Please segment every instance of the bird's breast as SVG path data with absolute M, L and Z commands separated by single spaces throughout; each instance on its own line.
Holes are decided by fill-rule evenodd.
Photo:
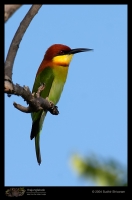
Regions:
M 51 100 L 54 104 L 58 104 L 57 103 L 59 100 L 64 87 L 64 85 L 66 81 L 68 71 L 68 67 L 58 66 L 53 68 L 54 78 L 50 92 L 49 96 L 49 100 Z
M 68 71 L 68 66 L 63 67 L 65 66 L 60 66 L 56 65 L 52 68 L 53 70 L 53 71 L 55 79 L 57 79 L 61 81 L 65 82 L 67 77 Z

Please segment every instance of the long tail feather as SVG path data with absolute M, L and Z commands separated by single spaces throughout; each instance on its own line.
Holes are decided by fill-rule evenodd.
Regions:
M 32 127 L 30 138 L 32 140 L 35 136 L 35 147 L 37 160 L 39 165 L 41 164 L 41 160 L 40 145 L 40 135 L 42 127 L 44 120 L 45 117 L 47 112 L 42 112 L 42 113 L 39 118 L 35 121 L 33 122 Z
M 41 163 L 41 159 L 40 146 L 40 132 L 35 138 L 35 145 L 36 155 L 37 161 L 40 166 Z

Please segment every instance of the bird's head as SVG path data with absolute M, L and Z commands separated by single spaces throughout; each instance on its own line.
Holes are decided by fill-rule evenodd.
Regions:
M 48 61 L 52 61 L 54 64 L 64 66 L 69 66 L 70 63 L 74 54 L 77 53 L 88 51 L 92 50 L 93 49 L 83 48 L 71 49 L 71 48 L 65 45 L 59 44 L 55 44 L 51 46 L 47 49 L 47 50 L 44 57 L 44 60 Z

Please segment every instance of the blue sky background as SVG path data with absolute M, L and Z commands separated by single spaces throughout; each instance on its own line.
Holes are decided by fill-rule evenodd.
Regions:
M 76 153 L 84 157 L 93 153 L 106 159 L 113 158 L 120 162 L 123 166 L 127 167 L 127 5 L 43 5 L 32 21 L 25 34 L 21 42 L 15 61 L 13 69 L 13 83 L 18 83 L 22 86 L 24 85 L 28 86 L 32 89 L 36 72 L 43 58 L 45 52 L 50 45 L 57 43 L 65 44 L 73 48 L 93 48 L 95 51 L 76 54 L 70 65 L 67 81 L 62 95 L 58 105 L 60 115 L 54 116 L 49 113 L 46 117 L 42 131 L 40 144 L 42 160 L 40 167 L 37 162 L 35 153 L 34 140 L 30 141 L 30 134 L 32 122 L 30 114 L 26 114 L 19 111 L 13 107 L 13 101 L 26 106 L 26 104 L 21 97 L 13 96 L 9 98 L 5 94 L 5 186 L 76 186 L 93 185 L 93 183 L 80 178 L 72 168 L 70 162 L 71 157 Z M 11 17 L 5 25 L 5 59 L 12 39 L 21 21 L 31 6 L 32 5 L 24 5 Z

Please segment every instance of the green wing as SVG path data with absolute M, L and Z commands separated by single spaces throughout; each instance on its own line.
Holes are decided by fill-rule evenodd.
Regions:
M 53 70 L 49 67 L 45 68 L 42 72 L 39 73 L 41 74 L 38 74 L 35 80 L 34 85 L 32 91 L 33 92 L 35 92 L 35 94 L 42 83 L 45 83 L 45 89 L 42 91 L 40 96 L 42 96 L 44 98 L 48 97 L 54 78 Z M 40 112 L 31 113 L 32 119 L 34 121 L 36 121 L 40 115 L 41 115 L 42 111 L 38 111 Z

